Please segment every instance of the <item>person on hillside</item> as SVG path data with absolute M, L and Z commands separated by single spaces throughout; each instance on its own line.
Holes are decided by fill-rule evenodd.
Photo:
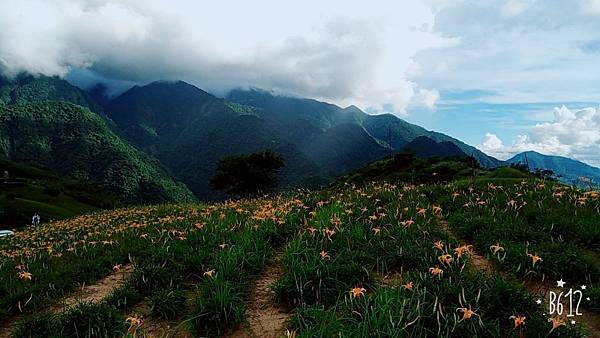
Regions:
M 40 218 L 39 214 L 36 213 L 32 218 L 32 223 L 33 227 L 37 227 L 38 226 L 40 222 Z

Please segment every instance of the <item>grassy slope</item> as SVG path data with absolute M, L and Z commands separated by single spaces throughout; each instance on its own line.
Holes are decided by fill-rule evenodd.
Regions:
M 75 324 L 79 330 L 95 325 L 103 330 L 122 332 L 123 297 L 134 296 L 163 304 L 154 306 L 157 317 L 171 309 L 198 335 L 222 333 L 238 324 L 243 317 L 243 305 L 248 296 L 249 276 L 255 276 L 276 247 L 286 243 L 283 260 L 284 275 L 275 288 L 281 301 L 296 309 L 289 327 L 301 337 L 338 335 L 356 337 L 368 335 L 391 336 L 490 336 L 517 337 L 521 330 L 515 328 L 508 316 L 522 314 L 528 317 L 523 331 L 529 337 L 581 337 L 581 326 L 562 326 L 550 333 L 550 326 L 533 296 L 518 280 L 525 279 L 541 284 L 542 274 L 551 278 L 570 275 L 569 283 L 591 283 L 589 296 L 598 290 L 598 263 L 587 259 L 581 248 L 597 252 L 600 232 L 592 226 L 599 218 L 599 197 L 569 188 L 558 201 L 553 194 L 565 189 L 532 181 L 527 184 L 503 171 L 501 180 L 484 176 L 471 191 L 470 181 L 424 185 L 418 187 L 375 183 L 358 186 L 348 185 L 289 198 L 263 199 L 205 206 L 168 206 L 118 210 L 51 224 L 37 230 L 20 232 L 15 239 L 0 241 L 0 253 L 8 258 L 0 267 L 0 294 L 4 311 L 14 314 L 16 304 L 34 295 L 25 311 L 31 311 L 82 282 L 89 282 L 107 273 L 113 265 L 131 259 L 136 267 L 136 274 L 128 285 L 104 303 L 44 321 L 42 326 L 22 325 L 19 331 L 41 335 L 56 329 L 69 337 Z M 463 239 L 471 240 L 478 251 L 489 254 L 489 244 L 499 241 L 506 249 L 506 258 L 497 262 L 505 274 L 483 275 L 471 266 L 468 252 L 459 258 L 455 250 L 464 244 Z M 195 305 L 183 308 L 179 292 L 191 289 Z M 519 205 L 529 202 L 520 212 L 506 210 L 508 198 L 517 198 Z M 460 238 L 455 238 L 440 225 L 440 217 L 446 217 Z M 532 269 L 528 250 L 545 259 Z M 464 307 L 471 308 L 478 314 L 470 319 L 461 319 Z M 33 280 L 20 280 L 15 272 L 25 270 L 33 274 Z M 364 296 L 351 297 L 348 292 L 355 287 L 364 289 Z M 454 261 L 445 265 L 438 259 L 446 251 Z M 440 276 L 431 276 L 431 267 L 440 267 L 445 272 Z M 598 300 L 593 298 L 584 311 L 593 311 Z M 111 319 L 101 325 L 98 321 L 98 312 Z M 45 293 L 47 283 L 55 284 L 55 292 Z M 439 250 L 433 247 L 437 240 L 443 241 Z M 412 290 L 402 286 L 413 281 Z M 566 221 L 574 219 L 579 222 L 572 226 Z M 585 197 L 586 203 L 571 203 Z M 16 268 L 18 262 L 25 262 L 24 267 Z M 532 243 L 527 251 L 525 241 Z
M 8 172 L 12 180 L 18 180 L 24 183 L 16 185 L 3 185 L 0 194 L 0 223 L 3 227 L 12 228 L 30 224 L 32 215 L 38 212 L 44 222 L 72 217 L 102 208 L 111 208 L 117 205 L 117 196 L 89 182 L 59 175 L 49 169 L 6 161 L 0 161 L 0 173 Z

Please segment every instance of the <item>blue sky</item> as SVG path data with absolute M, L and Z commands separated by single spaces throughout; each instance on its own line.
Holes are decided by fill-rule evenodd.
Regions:
M 530 150 L 576 158 L 600 166 L 600 37 L 600 0 L 382 0 L 375 2 L 344 0 L 288 2 L 273 0 L 203 2 L 186 0 L 0 0 L 0 73 L 10 76 L 22 71 L 38 74 L 64 76 L 83 88 L 101 80 L 117 91 L 132 85 L 159 80 L 185 80 L 219 96 L 236 87 L 257 87 L 283 94 L 314 98 L 345 106 L 353 104 L 371 113 L 391 113 L 428 128 L 447 133 L 478 147 L 490 155 L 505 158 L 519 151 Z
M 566 106 L 570 109 L 577 110 L 598 106 L 598 102 L 567 102 L 563 101 L 530 103 L 493 103 L 472 100 L 481 93 L 468 91 L 463 93 L 452 92 L 448 93 L 441 92 L 435 111 L 421 108 L 412 108 L 404 118 L 408 121 L 436 131 L 440 131 L 457 138 L 471 145 L 480 145 L 489 133 L 493 133 L 501 139 L 509 141 L 515 140 L 519 135 L 526 135 L 535 125 L 553 120 L 554 116 L 553 112 L 556 107 Z M 492 153 L 495 157 L 507 158 L 518 152 L 526 149 L 518 149 L 513 151 L 507 150 L 506 154 Z M 587 156 L 582 159 L 594 165 L 599 165 L 597 156 Z M 534 146 L 527 150 L 540 150 Z M 568 155 L 558 152 L 553 154 Z

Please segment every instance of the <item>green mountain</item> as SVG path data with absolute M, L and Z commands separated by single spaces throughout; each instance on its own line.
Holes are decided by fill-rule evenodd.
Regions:
M 270 149 L 282 155 L 286 164 L 281 173 L 281 183 L 285 187 L 316 185 L 327 181 L 327 175 L 292 142 L 281 135 L 272 124 L 258 116 L 258 109 L 229 102 L 218 98 L 184 82 L 166 82 L 162 81 L 132 88 L 113 100 L 107 107 L 108 115 L 122 131 L 124 136 L 136 146 L 160 160 L 167 167 L 198 196 L 205 198 L 216 199 L 224 196 L 210 189 L 208 181 L 214 175 L 216 163 L 219 159 L 227 156 Z
M 5 104 L 0 106 L 0 159 L 23 163 L 33 163 L 47 167 L 62 175 L 68 175 L 93 182 L 119 195 L 123 202 L 132 203 L 175 201 L 191 201 L 195 198 L 184 185 L 175 181 L 161 166 L 159 162 L 130 145 L 111 130 L 104 118 L 82 106 L 62 101 L 40 101 L 27 103 Z
M 474 156 L 485 166 L 492 167 L 498 165 L 498 161 L 459 141 L 442 134 L 432 132 L 406 122 L 392 115 L 371 116 L 352 106 L 344 108 L 316 100 L 278 96 L 259 90 L 234 90 L 224 99 L 218 98 L 194 86 L 181 81 L 168 82 L 160 81 L 143 86 L 135 86 L 104 106 L 107 114 L 127 140 L 143 151 L 157 158 L 198 196 L 211 199 L 223 197 L 209 188 L 208 181 L 214 175 L 215 163 L 220 159 L 227 156 L 270 149 L 281 154 L 286 164 L 280 175 L 283 187 L 314 186 L 331 181 L 336 176 L 344 174 L 399 151 L 412 141 L 421 136 L 430 138 L 437 148 L 447 147 L 449 142 L 456 148 L 443 150 L 454 156 L 458 152 Z
M 543 169 L 551 170 L 557 175 L 559 180 L 570 184 L 581 185 L 586 185 L 585 179 L 590 179 L 593 185 L 598 185 L 600 182 L 600 169 L 576 160 L 559 156 L 544 155 L 534 151 L 527 151 L 516 155 L 506 162 L 510 164 L 527 164 L 530 170 Z M 585 178 L 582 182 L 581 178 Z

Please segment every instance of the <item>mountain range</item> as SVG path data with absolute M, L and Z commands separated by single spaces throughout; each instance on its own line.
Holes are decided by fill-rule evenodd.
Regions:
M 209 188 L 208 180 L 213 176 L 217 160 L 227 156 L 270 149 L 282 155 L 286 164 L 280 175 L 283 188 L 316 186 L 331 182 L 333 178 L 395 153 L 409 150 L 422 157 L 441 156 L 473 156 L 483 167 L 494 168 L 504 163 L 456 139 L 409 123 L 392 114 L 370 115 L 353 106 L 344 108 L 316 100 L 278 95 L 259 89 L 235 89 L 222 99 L 182 81 L 160 81 L 131 88 L 117 97 L 108 98 L 98 86 L 86 92 L 57 77 L 21 75 L 13 79 L 0 78 L 0 159 L 43 165 L 58 173 L 89 180 L 117 193 L 125 203 L 137 203 L 218 199 L 226 197 Z M 558 167 L 563 161 L 542 161 L 540 165 Z M 564 165 L 567 170 L 581 167 Z
M 559 180 L 566 183 L 584 186 L 590 184 L 597 185 L 600 181 L 600 168 L 591 166 L 579 161 L 564 157 L 556 156 L 544 155 L 534 151 L 526 151 L 516 155 L 506 162 L 510 164 L 525 164 L 530 170 L 534 171 L 538 169 L 547 169 L 552 170 Z

